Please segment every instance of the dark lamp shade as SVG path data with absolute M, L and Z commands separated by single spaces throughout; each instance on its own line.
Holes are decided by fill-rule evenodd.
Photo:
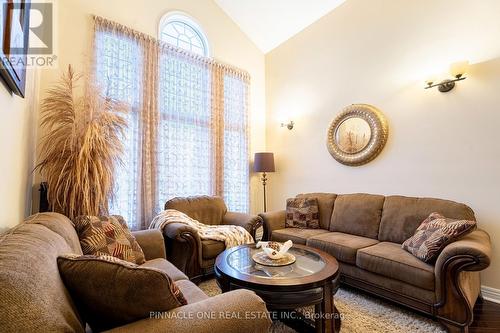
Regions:
M 255 153 L 254 162 L 254 172 L 275 172 L 275 168 L 274 159 L 273 153 L 266 152 L 262 152 L 260 153 Z

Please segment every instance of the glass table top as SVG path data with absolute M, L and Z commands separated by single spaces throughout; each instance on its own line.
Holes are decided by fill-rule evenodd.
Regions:
M 235 270 L 243 274 L 265 278 L 279 279 L 280 278 L 299 278 L 308 276 L 316 273 L 324 269 L 325 263 L 319 255 L 313 252 L 293 247 L 287 252 L 292 254 L 296 257 L 296 261 L 292 264 L 278 267 L 274 267 L 261 265 L 255 262 L 251 257 L 256 253 L 263 250 L 250 247 L 243 247 L 229 254 L 226 259 L 229 266 Z

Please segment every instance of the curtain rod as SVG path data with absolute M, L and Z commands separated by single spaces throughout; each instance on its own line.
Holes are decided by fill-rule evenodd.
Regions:
M 250 75 L 247 71 L 232 65 L 230 65 L 212 58 L 201 56 L 175 46 L 160 40 L 148 34 L 139 31 L 114 21 L 102 17 L 97 15 L 92 15 L 95 25 L 99 25 L 107 28 L 131 35 L 138 39 L 157 44 L 161 49 L 165 49 L 181 53 L 181 54 L 208 65 L 212 65 L 226 70 L 235 75 L 237 75 L 249 81 L 250 79 Z

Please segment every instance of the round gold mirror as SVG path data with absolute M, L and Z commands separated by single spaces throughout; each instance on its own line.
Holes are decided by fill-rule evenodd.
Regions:
M 332 122 L 328 131 L 327 145 L 330 153 L 336 160 L 343 164 L 354 166 L 365 164 L 375 158 L 381 151 L 386 143 L 388 132 L 388 128 L 386 120 L 381 111 L 373 106 L 365 104 L 353 104 L 345 108 Z

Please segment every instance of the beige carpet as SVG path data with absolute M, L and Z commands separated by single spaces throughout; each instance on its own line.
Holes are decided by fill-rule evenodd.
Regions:
M 396 306 L 365 294 L 359 293 L 353 289 L 346 289 L 340 288 L 335 297 L 335 303 L 343 318 L 341 329 L 341 333 L 364 333 L 368 332 L 379 333 L 396 333 L 403 332 L 407 333 L 428 332 L 436 333 L 446 331 L 439 324 L 431 319 L 421 316 L 413 312 Z M 200 288 L 206 292 L 210 297 L 221 293 L 214 279 L 200 283 Z M 292 333 L 296 331 L 279 322 L 273 324 L 271 332 L 282 333 Z

